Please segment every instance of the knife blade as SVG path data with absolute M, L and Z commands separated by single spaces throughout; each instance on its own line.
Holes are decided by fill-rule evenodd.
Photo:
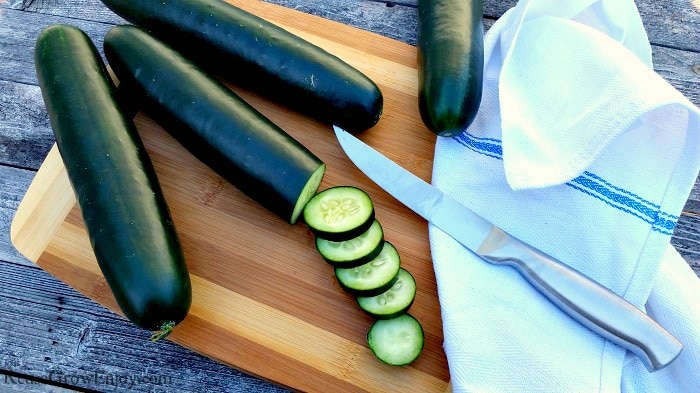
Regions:
M 651 373 L 668 365 L 679 355 L 683 347 L 678 340 L 646 314 L 612 291 L 571 267 L 509 235 L 466 207 L 456 200 L 397 164 L 360 140 L 337 126 L 333 126 L 337 138 L 343 150 L 353 163 L 368 177 L 391 195 L 430 223 L 450 236 L 486 262 L 513 267 L 536 289 L 556 306 L 590 330 L 637 355 Z

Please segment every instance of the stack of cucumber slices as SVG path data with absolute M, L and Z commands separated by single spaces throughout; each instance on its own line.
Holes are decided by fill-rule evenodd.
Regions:
M 412 275 L 401 266 L 400 256 L 394 245 L 385 239 L 384 229 L 375 217 L 374 206 L 368 194 L 362 190 L 351 186 L 335 186 L 317 193 L 304 207 L 303 218 L 316 237 L 315 242 L 316 248 L 324 260 L 334 268 L 336 277 L 341 287 L 356 298 L 357 303 L 362 310 L 377 320 L 370 328 L 367 337 L 369 348 L 378 359 L 388 364 L 397 366 L 406 365 L 414 361 L 422 351 L 424 340 L 423 327 L 414 317 L 407 313 L 413 302 L 416 294 L 416 282 Z

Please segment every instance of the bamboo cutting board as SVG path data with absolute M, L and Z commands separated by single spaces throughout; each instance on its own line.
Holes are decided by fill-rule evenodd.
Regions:
M 154 163 L 181 239 L 193 285 L 193 303 L 189 314 L 168 339 L 231 366 L 297 390 L 316 392 L 386 391 L 443 392 L 448 388 L 449 374 L 444 353 L 439 304 L 431 260 L 426 223 L 370 181 L 346 158 L 329 127 L 258 97 L 230 86 L 250 103 L 315 153 L 328 165 L 321 189 L 337 185 L 353 185 L 368 191 L 376 206 L 376 215 L 384 227 L 386 238 L 398 248 L 403 266 L 416 277 L 418 293 L 410 312 L 422 323 L 426 336 L 425 349 L 417 361 L 406 367 L 390 367 L 373 358 L 364 337 L 372 321 L 337 284 L 332 269 L 316 252 L 310 231 L 303 224 L 289 225 L 254 202 L 197 160 L 145 114 L 139 114 L 134 120 Z M 277 24 L 328 50 L 364 72 L 380 86 L 385 100 L 384 113 L 378 125 L 358 136 L 370 145 L 429 182 L 435 138 L 422 124 L 418 114 L 416 58 L 415 47 L 338 23 L 271 4 L 254 1 L 231 1 L 232 3 Z M 58 151 L 54 145 L 18 208 L 11 230 L 11 238 L 18 250 L 38 265 L 87 296 L 116 312 L 120 312 L 95 260 L 76 202 Z

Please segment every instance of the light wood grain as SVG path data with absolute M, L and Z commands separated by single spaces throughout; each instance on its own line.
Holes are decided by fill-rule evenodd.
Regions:
M 69 182 L 67 174 L 55 144 L 47 156 L 45 164 L 41 166 L 18 208 L 11 226 L 11 238 L 15 247 L 21 251 L 23 255 L 32 261 L 37 261 L 49 243 L 58 227 L 75 204 L 76 200 Z
M 419 290 L 411 311 L 423 324 L 427 342 L 422 356 L 409 367 L 390 367 L 376 360 L 366 346 L 365 335 L 372 322 L 339 287 L 330 268 L 315 251 L 312 234 L 301 224 L 289 225 L 256 204 L 193 157 L 145 114 L 139 114 L 135 122 L 152 158 L 181 238 L 193 282 L 193 305 L 189 315 L 172 336 L 173 341 L 232 366 L 292 388 L 308 391 L 330 391 L 342 387 L 344 391 L 445 391 L 449 375 L 442 346 L 441 319 L 427 236 L 427 224 L 367 179 L 343 154 L 330 128 L 242 90 L 240 95 L 318 155 L 328 166 L 321 188 L 343 184 L 356 185 L 366 190 L 373 199 L 388 240 L 392 241 L 401 252 L 403 266 L 415 275 Z M 321 46 L 363 71 L 379 85 L 385 97 L 384 116 L 378 125 L 360 135 L 363 139 L 424 179 L 430 180 L 434 136 L 424 128 L 417 115 L 415 47 L 326 20 L 265 3 L 233 2 L 239 6 L 260 15 Z M 10 235 L 18 249 L 37 264 L 82 293 L 113 310 L 120 312 L 99 270 L 57 150 L 52 149 L 17 212 Z
M 57 369 L 70 373 L 98 370 L 115 374 L 148 372 L 166 375 L 170 381 L 166 391 L 237 391 L 246 392 L 275 389 L 271 386 L 260 387 L 257 381 L 183 350 L 170 342 L 150 343 L 134 339 L 142 332 L 52 279 L 39 269 L 26 265 L 9 243 L 9 224 L 17 205 L 31 178 L 51 147 L 52 137 L 36 82 L 31 58 L 34 39 L 40 29 L 53 23 L 71 23 L 83 28 L 100 47 L 103 33 L 111 24 L 123 22 L 96 0 L 34 0 L 26 11 L 19 11 L 22 1 L 0 1 L 0 59 L 0 171 L 0 259 L 0 339 L 0 367 L 40 378 Z M 638 0 L 638 5 L 653 47 L 655 69 L 698 105 L 700 75 L 693 68 L 699 63 L 697 26 L 700 15 L 692 0 Z M 336 20 L 409 43 L 415 44 L 415 0 L 388 2 L 361 0 L 267 0 L 285 6 Z M 675 230 L 672 242 L 700 276 L 700 230 L 698 192 L 695 188 Z M 485 1 L 486 27 L 516 2 L 512 0 Z M 143 384 L 128 391 L 165 391 L 163 386 Z M 81 390 L 94 385 L 78 383 Z M 51 387 L 45 387 L 42 391 L 53 391 Z

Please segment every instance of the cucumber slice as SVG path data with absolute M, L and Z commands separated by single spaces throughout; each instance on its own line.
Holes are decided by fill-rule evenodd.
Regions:
M 390 319 L 405 313 L 411 306 L 415 298 L 416 292 L 416 282 L 412 275 L 404 268 L 400 268 L 397 279 L 393 285 L 387 290 L 375 296 L 369 297 L 357 297 L 357 302 L 361 309 L 371 316 L 377 319 Z
M 344 268 L 353 268 L 364 264 L 372 260 L 382 251 L 384 236 L 385 235 L 379 221 L 375 220 L 369 229 L 357 237 L 349 240 L 338 242 L 328 240 L 316 237 L 316 248 L 323 258 L 332 266 Z
M 335 271 L 336 276 L 342 288 L 355 296 L 376 296 L 386 291 L 393 286 L 398 278 L 398 274 L 400 270 L 400 257 L 398 251 L 391 243 L 384 241 L 379 254 L 369 262 L 357 267 L 351 268 L 336 268 Z
M 367 335 L 367 340 L 369 347 L 374 355 L 381 361 L 390 365 L 399 366 L 407 365 L 414 361 L 421 353 L 424 345 L 424 333 L 421 325 L 414 317 L 409 314 L 403 314 L 395 318 L 384 320 L 377 320 L 370 328 Z
M 333 241 L 344 241 L 357 237 L 368 229 L 374 223 L 374 206 L 368 194 L 362 190 L 351 186 L 336 186 L 324 190 L 316 194 L 305 206 L 302 214 L 305 221 L 315 235 L 321 238 Z

